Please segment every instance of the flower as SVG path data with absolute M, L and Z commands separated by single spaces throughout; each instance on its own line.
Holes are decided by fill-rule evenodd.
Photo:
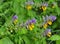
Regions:
M 48 23 L 46 24 L 52 25 L 52 21 L 50 20 L 46 22 Z
M 26 3 L 25 1 L 26 7 L 27 10 L 31 10 L 32 9 L 32 5 L 35 3 L 32 1 L 27 1 Z
M 34 24 L 32 22 L 31 27 L 34 28 Z
M 56 16 L 50 15 L 51 16 L 46 15 L 45 18 L 43 15 L 43 20 L 44 22 L 48 22 L 49 20 L 50 23 L 55 21 L 56 20 Z
M 29 30 L 32 30 L 33 29 L 30 25 L 28 26 Z
M 41 9 L 43 9 L 44 12 L 47 8 L 46 7 L 46 6 L 42 6 Z
M 30 20 L 26 22 L 26 26 L 29 30 L 33 30 L 34 27 L 34 23 L 36 23 L 36 19 L 31 19 L 33 20 Z
M 50 15 L 49 18 L 53 23 L 56 19 L 56 16 Z
M 46 29 L 43 34 L 44 36 L 51 37 L 51 29 Z
M 32 8 L 32 6 L 31 5 L 27 5 L 26 8 L 27 10 L 31 10 Z
M 48 3 L 44 2 L 41 4 L 41 9 L 44 11 L 47 9 Z
M 16 25 L 18 21 L 18 17 L 19 16 L 15 15 L 13 17 L 13 24 Z
M 28 22 L 32 23 L 36 23 L 36 19 L 33 19 Z
M 19 16 L 15 15 L 13 16 L 13 20 L 18 19 L 18 17 Z
M 18 21 L 16 18 L 13 22 L 14 24 L 15 25 L 16 25 Z
M 56 19 L 56 16 L 50 15 L 51 16 L 46 15 L 45 18 L 43 15 L 43 28 L 45 28 L 45 29 L 49 26 L 47 25 L 52 25 L 52 21 L 53 23 Z
M 28 20 L 26 23 L 27 25 L 30 24 L 34 23 L 32 24 L 36 23 L 36 19 L 30 19 L 32 20 Z
M 33 22 L 32 24 L 28 26 L 29 30 L 33 30 L 34 26 Z
M 51 37 L 51 32 L 48 32 L 47 36 L 50 37 Z
M 49 26 L 48 25 L 47 23 L 43 25 L 44 30 L 45 29 Z

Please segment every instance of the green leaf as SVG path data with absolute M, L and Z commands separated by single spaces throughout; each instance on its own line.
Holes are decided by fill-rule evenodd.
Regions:
M 57 26 L 56 22 L 54 22 L 52 26 L 52 27 L 54 30 Z
M 31 42 L 28 38 L 27 36 L 23 36 L 23 39 L 26 44 L 31 44 Z
M 59 40 L 60 40 L 60 36 L 58 35 L 51 35 L 53 36 L 48 39 L 52 41 Z
M 60 40 L 58 40 L 57 39 L 56 44 L 60 44 Z
M 23 43 L 22 42 L 22 38 L 20 36 L 19 38 L 19 44 Z
M 37 40 L 36 39 L 35 44 L 39 44 L 41 42 Z
M 26 34 L 27 33 L 27 29 L 24 28 L 19 31 L 21 31 L 20 34 Z
M 0 44 L 13 44 L 13 42 L 7 37 L 5 38 L 4 38 L 0 40 Z
M 46 44 L 46 38 L 43 38 L 43 44 Z

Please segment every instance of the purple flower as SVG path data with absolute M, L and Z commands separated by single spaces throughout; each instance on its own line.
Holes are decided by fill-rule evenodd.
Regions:
M 15 15 L 13 16 L 13 20 L 18 19 L 18 17 L 19 16 Z
M 33 19 L 26 22 L 27 25 L 32 23 L 36 23 L 36 19 Z
M 52 21 L 52 22 L 56 20 L 56 16 L 51 16 L 53 15 L 49 16 L 49 19 L 53 20 Z
M 36 23 L 36 19 L 32 19 L 31 22 L 32 23 Z
M 51 20 L 52 22 L 56 20 L 56 16 L 50 15 L 51 16 L 46 15 L 45 18 L 43 15 L 43 21 L 46 22 L 46 21 Z

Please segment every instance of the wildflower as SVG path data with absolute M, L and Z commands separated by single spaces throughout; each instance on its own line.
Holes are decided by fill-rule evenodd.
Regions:
M 31 5 L 27 5 L 26 8 L 27 10 L 31 10 L 32 8 L 32 6 Z
M 46 7 L 46 6 L 42 6 L 41 9 L 43 9 L 44 12 L 47 8 Z
M 56 16 L 50 15 L 49 18 L 53 23 L 56 19 Z
M 51 29 L 47 29 L 45 30 L 43 35 L 49 37 L 51 37 Z
M 47 23 L 43 25 L 43 28 L 46 29 L 48 27 Z
M 16 25 L 18 21 L 18 17 L 19 16 L 15 15 L 13 17 L 13 24 Z
M 31 30 L 33 30 L 34 26 L 34 24 L 32 24 L 27 27 Z
M 31 27 L 34 28 L 34 24 L 32 22 Z
M 41 9 L 44 11 L 47 9 L 48 3 L 42 3 L 40 10 Z
M 47 36 L 50 37 L 51 37 L 51 32 L 48 32 Z
M 43 15 L 43 19 L 44 23 L 43 21 L 43 26 L 45 29 L 49 26 L 47 25 L 52 25 L 52 21 L 53 23 L 56 19 L 56 16 L 50 15 L 49 17 L 47 14 L 45 18 Z
M 47 19 L 48 21 L 47 17 L 48 18 L 47 14 L 45 18 L 43 15 L 43 27 L 45 30 L 48 26 Z
M 34 26 L 34 24 L 36 21 L 36 19 L 31 19 L 33 20 L 28 20 L 30 21 L 26 22 L 26 26 L 29 30 L 33 30 Z
M 49 16 L 47 22 L 49 25 L 52 25 L 52 21 L 53 23 L 56 19 L 56 16 Z
M 32 1 L 28 1 L 24 4 L 26 4 L 26 8 L 27 10 L 31 10 L 32 9 L 32 5 L 35 3 Z
M 15 25 L 16 25 L 18 21 L 16 18 L 13 22 L 14 24 Z
M 52 25 L 52 21 L 50 20 L 46 22 L 48 23 L 46 24 Z
M 36 23 L 36 19 L 33 19 L 28 22 L 32 23 Z
M 32 30 L 33 29 L 29 24 L 29 29 Z
M 13 16 L 13 20 L 18 19 L 18 17 L 19 16 L 15 15 Z
M 29 20 L 25 23 L 28 25 L 34 23 L 32 24 L 36 23 L 36 19 L 31 19 L 33 20 Z

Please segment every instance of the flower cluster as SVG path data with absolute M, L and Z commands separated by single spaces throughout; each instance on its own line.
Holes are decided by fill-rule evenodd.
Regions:
M 43 26 L 45 29 L 49 26 L 47 25 L 52 25 L 52 21 L 53 23 L 56 19 L 56 16 L 50 15 L 49 17 L 48 14 L 45 18 L 43 15 L 43 19 L 44 23 L 43 21 Z
M 47 9 L 47 7 L 55 8 L 56 4 L 56 2 L 54 2 L 50 4 L 52 6 L 49 6 L 49 3 L 47 2 L 42 2 L 38 4 L 38 5 L 39 10 L 46 11 Z M 36 6 L 33 6 L 37 8 L 37 5 L 34 4 L 37 4 L 33 1 L 27 1 L 26 3 L 25 1 L 26 7 L 24 7 L 28 10 L 30 10 L 34 7 L 31 7 L 34 5 Z

